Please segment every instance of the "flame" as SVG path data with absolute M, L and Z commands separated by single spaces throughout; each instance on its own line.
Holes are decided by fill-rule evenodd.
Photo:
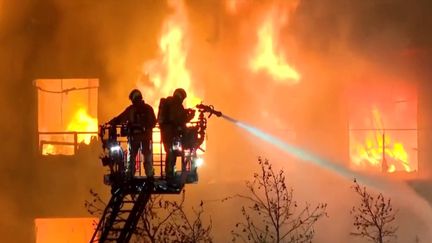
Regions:
M 278 23 L 283 24 L 287 21 L 283 17 L 277 22 L 273 15 L 269 15 L 262 24 L 257 33 L 258 39 L 258 43 L 255 50 L 255 55 L 250 61 L 249 65 L 253 72 L 266 71 L 273 79 L 282 83 L 294 84 L 299 82 L 300 78 L 300 74 L 286 62 L 286 59 L 283 53 L 275 53 L 278 45 L 277 33 L 278 29 Z
M 97 133 L 98 129 L 98 123 L 97 118 L 92 118 L 87 112 L 87 108 L 81 107 L 76 110 L 72 117 L 71 121 L 68 123 L 66 131 L 71 132 L 90 132 Z M 52 155 L 61 154 L 72 155 L 74 154 L 74 150 L 73 146 L 68 145 L 50 144 L 44 144 L 42 148 L 42 155 Z M 62 142 L 74 144 L 73 135 L 69 134 L 50 135 L 48 141 Z M 96 134 L 78 134 L 77 139 L 77 143 L 81 143 L 90 144 L 92 138 Z
M 50 144 L 45 144 L 42 149 L 42 154 L 45 155 L 50 155 L 57 154 L 57 151 L 54 145 Z
M 152 105 L 157 115 L 160 98 L 172 95 L 173 91 L 177 88 L 183 88 L 187 93 L 187 97 L 185 100 L 185 107 L 192 107 L 200 103 L 202 99 L 197 95 L 193 86 L 191 74 L 187 66 L 188 50 L 188 41 L 187 37 L 188 25 L 188 21 L 185 9 L 184 2 L 179 0 L 172 0 L 167 2 L 174 12 L 165 19 L 162 29 L 162 33 L 159 42 L 159 49 L 160 53 L 159 57 L 144 63 L 142 71 L 142 76 L 137 85 L 143 92 L 146 102 Z M 153 139 L 156 144 L 160 144 L 160 133 L 156 127 L 153 132 Z M 154 146 L 154 153 L 158 153 L 165 150 L 159 146 Z
M 395 172 L 396 171 L 396 167 L 392 164 L 391 164 L 388 169 L 388 172 L 391 173 Z
M 367 132 L 365 139 L 363 143 L 355 141 L 352 147 L 351 155 L 351 159 L 354 165 L 361 167 L 381 167 L 383 171 L 386 171 L 391 173 L 397 170 L 401 170 L 409 172 L 415 170 L 410 166 L 408 153 L 406 151 L 404 145 L 400 142 L 394 139 L 384 130 L 380 113 L 375 107 L 372 111 L 375 130 Z
M 94 118 L 90 116 L 85 108 L 79 108 L 74 115 L 67 127 L 67 131 L 86 132 L 97 132 L 98 130 L 98 123 L 97 118 Z M 86 144 L 90 144 L 91 138 L 91 137 L 95 135 L 89 134 L 80 134 L 82 135 L 78 135 L 78 143 L 84 142 Z
M 145 63 L 143 67 L 143 72 L 151 84 L 137 83 L 145 91 L 146 102 L 154 105 L 154 107 L 158 107 L 159 99 L 166 96 L 171 95 L 176 88 L 182 88 L 186 90 L 188 96 L 185 101 L 187 106 L 193 106 L 200 103 L 201 99 L 196 95 L 192 85 L 192 79 L 189 71 L 187 67 L 187 61 L 188 45 L 186 36 L 187 34 L 187 17 L 183 1 L 172 0 L 167 2 L 174 9 L 174 13 L 166 19 L 163 25 L 161 37 L 159 43 L 159 47 L 161 55 L 156 59 Z

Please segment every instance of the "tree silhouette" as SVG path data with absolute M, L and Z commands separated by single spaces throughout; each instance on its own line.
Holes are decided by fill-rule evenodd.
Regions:
M 397 227 L 393 225 L 393 221 L 395 220 L 397 212 L 393 208 L 390 198 L 386 199 L 380 192 L 377 197 L 367 191 L 366 187 L 361 187 L 355 179 L 354 182 L 353 189 L 360 198 L 360 206 L 353 206 L 350 212 L 354 217 L 354 221 L 353 223 L 355 230 L 351 234 L 351 235 L 368 239 L 370 241 L 380 243 L 389 242 L 391 238 L 396 238 Z
M 268 160 L 259 158 L 258 163 L 261 169 L 259 173 L 255 173 L 253 181 L 247 181 L 246 186 L 250 195 L 236 195 L 233 197 L 239 197 L 247 200 L 248 206 L 243 206 L 241 210 L 244 220 L 236 224 L 235 228 L 232 232 L 233 237 L 233 241 L 241 240 L 245 242 L 311 242 L 314 235 L 313 225 L 323 216 L 327 216 L 326 211 L 327 204 L 321 203 L 314 207 L 307 203 L 304 208 L 300 208 L 293 198 L 293 189 L 288 189 L 284 171 L 275 172 Z
M 169 242 L 179 242 L 183 243 L 196 242 L 212 242 L 211 234 L 212 224 L 211 219 L 208 225 L 203 224 L 202 218 L 204 211 L 203 205 L 204 205 L 202 200 L 200 204 L 197 209 L 193 208 L 192 207 L 193 217 L 188 217 L 188 215 L 185 211 L 183 205 L 185 198 L 185 192 L 182 193 L 182 198 L 180 202 L 173 201 L 169 202 L 170 206 L 170 213 L 172 211 L 174 220 L 169 221 L 166 230 L 173 233 L 171 238 Z
M 212 228 L 212 224 L 211 220 L 207 225 L 203 220 L 204 208 L 204 204 L 202 200 L 197 209 L 192 208 L 192 214 L 188 215 L 184 209 L 185 193 L 183 189 L 180 200 L 166 200 L 162 195 L 152 195 L 143 213 L 140 218 L 135 231 L 130 242 L 174 242 L 178 243 L 191 242 L 212 242 L 211 232 Z M 102 214 L 106 204 L 99 194 L 91 190 L 90 192 L 93 199 L 89 201 L 85 200 L 85 206 L 90 214 L 100 217 Z

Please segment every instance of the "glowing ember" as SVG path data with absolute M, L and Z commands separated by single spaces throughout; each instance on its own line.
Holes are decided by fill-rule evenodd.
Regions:
M 268 73 L 274 80 L 279 81 L 285 83 L 293 84 L 297 83 L 300 79 L 300 74 L 286 62 L 284 55 L 281 53 L 276 54 L 277 42 L 277 31 L 276 21 L 270 15 L 264 22 L 259 29 L 257 34 L 258 36 L 258 43 L 255 51 L 255 55 L 249 64 L 251 69 L 255 72 L 264 71 Z
M 159 99 L 166 96 L 171 95 L 176 88 L 184 88 L 189 96 L 185 101 L 188 107 L 193 106 L 200 103 L 200 99 L 196 96 L 192 86 L 191 76 L 186 66 L 187 58 L 187 42 L 186 38 L 187 28 L 187 18 L 184 6 L 183 1 L 174 1 L 169 1 L 170 6 L 174 9 L 174 13 L 165 20 L 162 31 L 162 35 L 159 44 L 161 55 L 158 59 L 153 60 L 144 64 L 144 72 L 148 77 L 151 85 L 140 83 L 137 86 L 146 86 L 141 89 L 145 91 L 146 102 L 153 104 L 156 109 L 158 107 Z
M 415 170 L 410 166 L 409 157 L 402 143 L 394 139 L 384 130 L 380 113 L 377 109 L 373 109 L 372 111 L 375 130 L 367 132 L 364 142 L 352 141 L 354 143 L 351 147 L 351 160 L 356 166 L 365 167 L 363 168 L 372 167 L 381 168 L 385 171 L 390 172 L 401 171 L 405 171 L 409 172 Z
M 68 131 L 85 132 L 94 132 L 98 131 L 98 123 L 97 119 L 90 116 L 85 108 L 79 108 L 68 125 L 67 128 Z M 95 135 L 87 134 L 80 134 L 82 135 L 78 135 L 78 143 L 84 142 L 86 144 L 90 144 L 91 138 L 91 137 Z

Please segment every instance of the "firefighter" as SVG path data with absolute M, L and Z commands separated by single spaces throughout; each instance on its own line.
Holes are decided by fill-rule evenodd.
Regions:
M 185 109 L 182 103 L 187 96 L 186 92 L 183 88 L 179 88 L 174 91 L 173 95 L 160 100 L 158 116 L 158 122 L 160 126 L 162 141 L 166 152 L 165 167 L 166 177 L 168 184 L 174 185 L 174 169 L 177 153 L 176 149 L 181 149 L 181 143 L 179 139 L 186 130 L 186 123 L 190 121 L 195 115 L 195 110 L 191 109 Z
M 144 158 L 144 167 L 146 175 L 149 179 L 153 179 L 154 174 L 153 167 L 152 142 L 152 130 L 156 124 L 156 119 L 154 111 L 152 107 L 144 102 L 141 92 L 137 89 L 135 89 L 130 92 L 129 99 L 131 100 L 132 104 L 124 110 L 121 114 L 109 121 L 109 125 L 115 125 L 127 123 L 128 133 L 128 145 L 129 149 L 126 170 L 126 176 L 131 179 L 135 173 L 135 163 L 136 157 L 140 148 Z

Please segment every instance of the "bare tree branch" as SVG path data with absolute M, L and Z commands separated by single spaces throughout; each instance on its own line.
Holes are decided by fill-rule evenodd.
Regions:
M 246 187 L 250 194 L 246 195 L 238 194 L 224 200 L 235 198 L 245 199 L 249 204 L 242 207 L 241 212 L 245 221 L 236 223 L 235 228 L 232 232 L 233 237 L 233 241 L 239 240 L 245 242 L 311 242 L 314 235 L 313 225 L 323 216 L 327 216 L 326 211 L 327 204 L 320 204 L 311 211 L 309 203 L 298 213 L 296 214 L 297 204 L 293 199 L 293 190 L 287 188 L 285 180 L 285 174 L 283 170 L 277 172 L 273 170 L 272 165 L 266 160 L 259 158 L 258 163 L 260 166 L 260 173 L 255 173 L 253 181 L 246 181 Z
M 361 187 L 355 179 L 352 187 L 356 193 L 360 198 L 360 205 L 352 208 L 350 212 L 354 217 L 353 227 L 355 228 L 351 235 L 368 239 L 373 242 L 380 243 L 389 242 L 391 238 L 396 238 L 397 227 L 392 224 L 396 218 L 397 211 L 394 211 L 391 203 L 391 199 L 386 199 L 381 193 L 376 196 L 367 191 L 366 187 Z
M 152 195 L 144 210 L 139 220 L 138 224 L 130 242 L 174 242 L 178 243 L 203 242 L 208 243 L 212 242 L 211 229 L 212 231 L 212 223 L 211 218 L 208 224 L 204 223 L 202 218 L 204 214 L 204 205 L 202 201 L 197 209 L 192 208 L 192 214 L 188 215 L 184 208 L 185 192 L 183 189 L 180 201 L 169 201 L 160 195 Z M 90 214 L 101 217 L 106 204 L 97 193 L 90 191 L 92 200 L 85 200 L 85 206 Z

